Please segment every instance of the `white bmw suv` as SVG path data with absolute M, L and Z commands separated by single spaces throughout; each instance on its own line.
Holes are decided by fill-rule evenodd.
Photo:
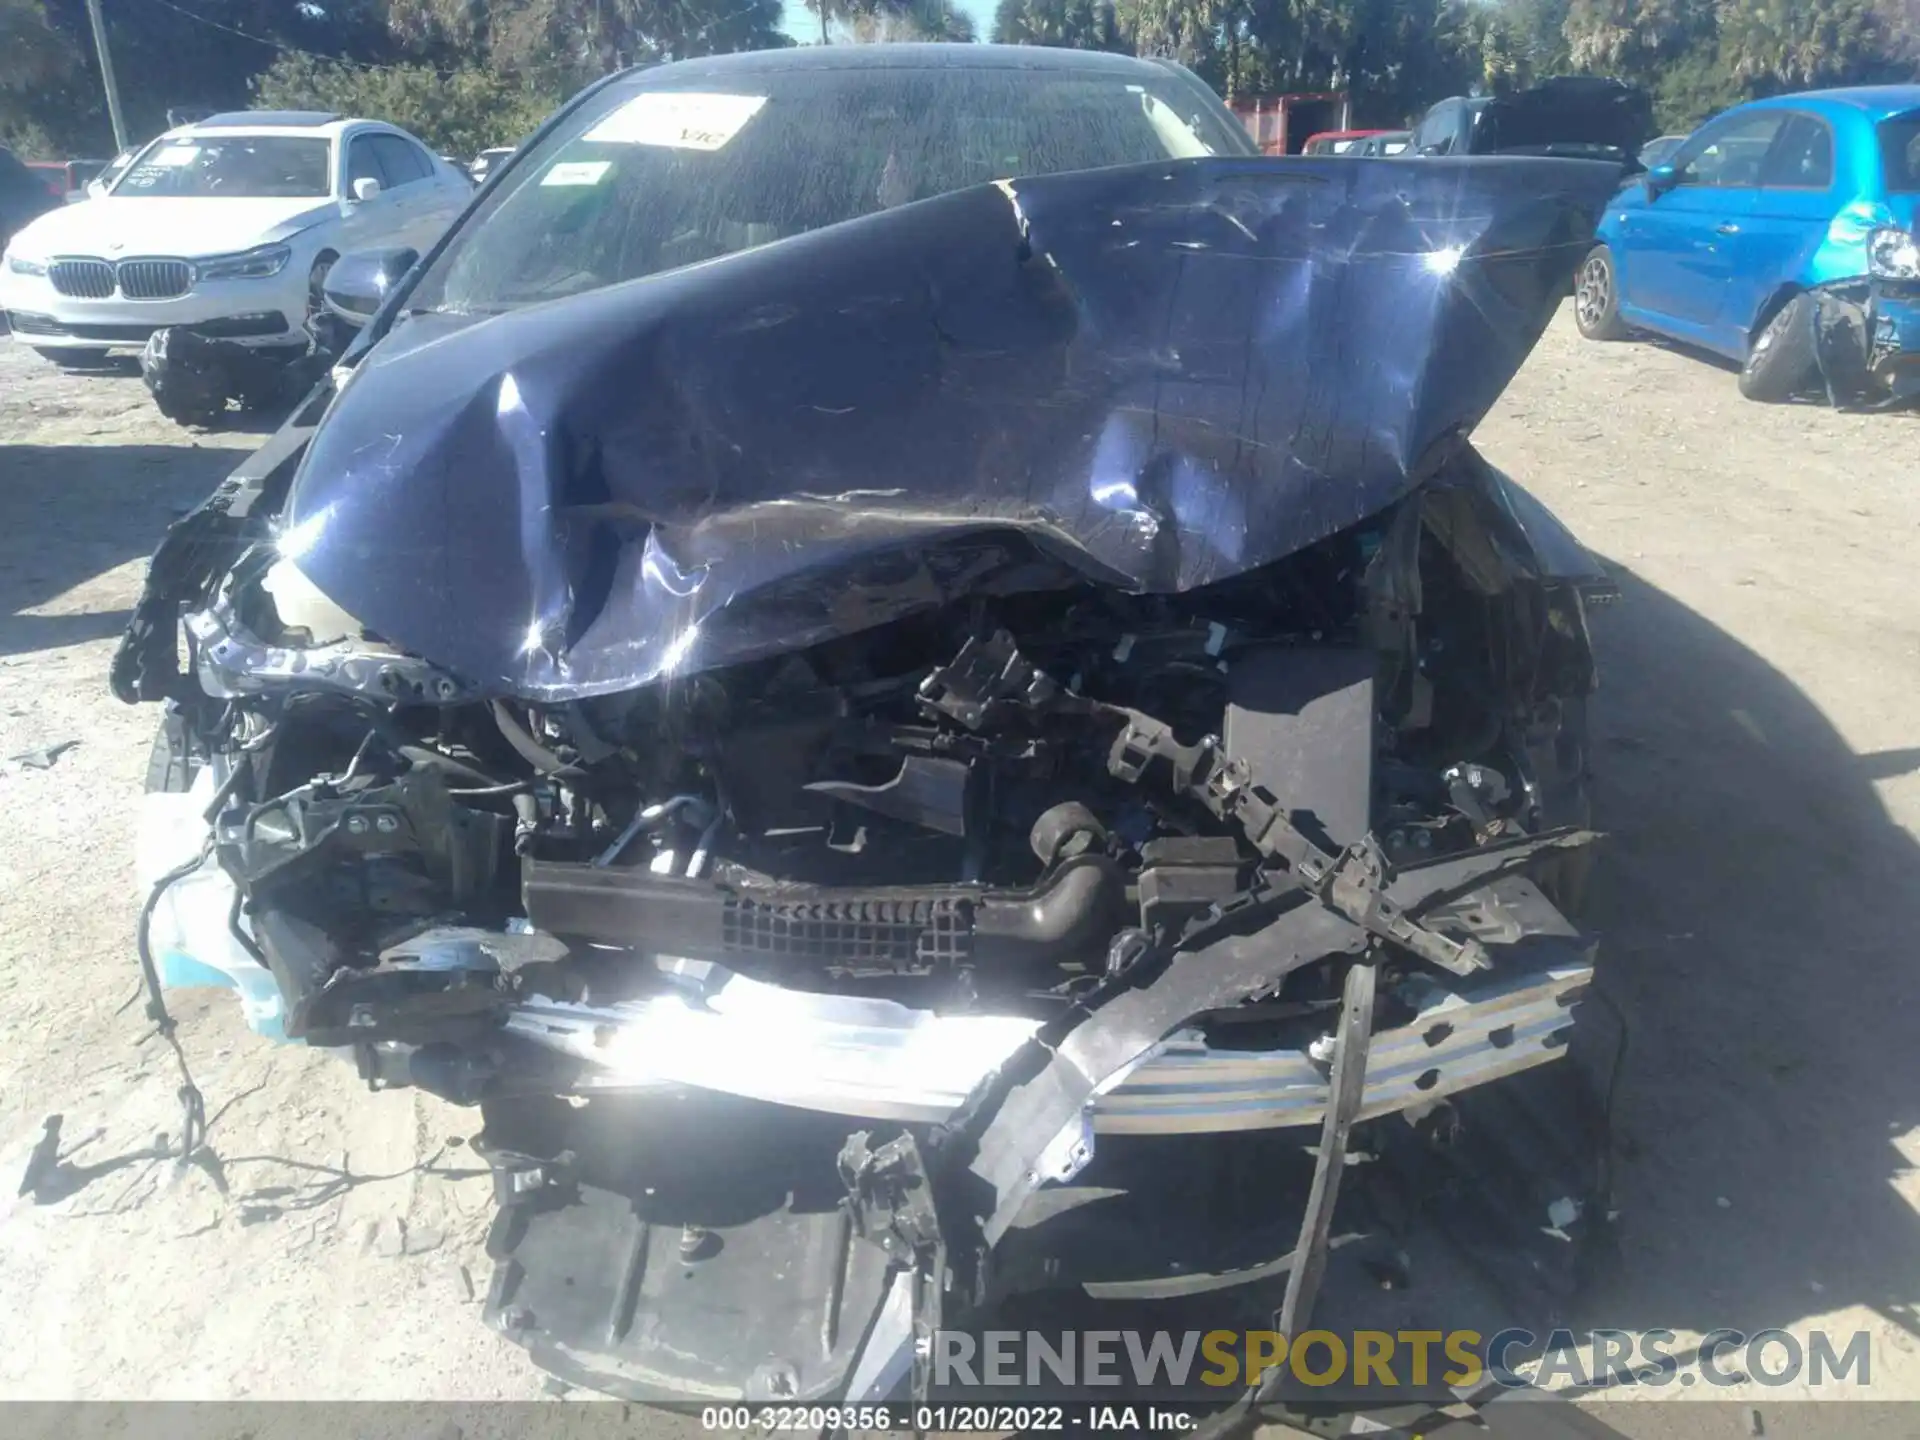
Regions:
M 104 195 L 48 213 L 15 233 L 0 264 L 0 304 L 16 339 L 61 362 L 116 349 L 139 349 L 158 328 L 176 326 L 262 348 L 305 347 L 309 317 L 318 313 L 321 280 L 334 259 L 350 250 L 406 245 L 423 253 L 474 195 L 471 183 L 408 133 L 383 123 L 319 113 L 254 111 L 220 115 L 169 131 L 145 147 Z

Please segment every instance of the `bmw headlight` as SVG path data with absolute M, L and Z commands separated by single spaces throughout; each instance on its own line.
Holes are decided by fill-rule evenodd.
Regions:
M 1868 241 L 1869 272 L 1874 278 L 1896 280 L 1920 280 L 1920 240 L 1914 233 L 1894 228 L 1882 228 L 1874 231 Z
M 6 267 L 10 273 L 23 275 L 44 277 L 47 273 L 47 266 L 45 262 L 36 261 L 8 252 L 6 256 Z
M 212 257 L 195 262 L 195 269 L 200 280 L 222 280 L 272 277 L 283 270 L 291 257 L 291 248 L 283 244 L 273 244 L 232 255 Z

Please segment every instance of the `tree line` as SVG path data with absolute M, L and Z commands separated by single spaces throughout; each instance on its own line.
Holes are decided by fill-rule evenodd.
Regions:
M 1296 90 L 1351 90 L 1359 123 L 1400 125 L 1446 94 L 1519 88 L 1551 73 L 1611 73 L 1650 90 L 1663 129 L 1684 130 L 1724 106 L 1761 95 L 1836 84 L 1913 81 L 1920 76 L 1920 0 L 1000 0 L 986 38 L 953 0 L 806 0 L 787 15 L 780 0 L 101 0 L 128 122 L 136 141 L 160 132 L 172 107 L 316 107 L 391 119 L 457 156 L 518 139 L 579 86 L 622 65 L 789 44 L 980 39 L 1177 58 L 1229 96 Z M 84 0 L 0 0 L 0 142 L 32 156 L 105 155 L 112 145 Z
M 1866 83 L 1906 83 L 1920 79 L 1920 0 L 999 0 L 991 36 L 998 41 L 1106 49 L 1178 58 L 1228 96 L 1302 90 L 1350 90 L 1358 123 L 1383 126 L 1406 124 L 1434 101 L 1450 94 L 1510 91 L 1560 73 L 1613 75 L 1649 90 L 1662 128 L 1683 132 L 1728 105 L 1793 90 Z

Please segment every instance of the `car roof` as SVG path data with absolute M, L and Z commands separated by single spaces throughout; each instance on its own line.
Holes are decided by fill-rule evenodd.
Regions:
M 270 111 L 250 111 L 225 114 L 180 126 L 168 131 L 162 138 L 177 139 L 213 133 L 225 135 L 280 135 L 334 140 L 349 130 L 369 126 L 405 134 L 389 122 L 363 117 L 348 117 L 320 112 Z
M 637 67 L 621 74 L 613 83 L 624 86 L 667 76 L 693 78 L 747 77 L 795 72 L 858 69 L 924 69 L 1042 71 L 1137 77 L 1164 75 L 1171 66 L 1164 62 L 1095 51 L 1024 45 L 904 43 L 880 45 L 809 45 L 733 53 Z
M 1858 112 L 1875 121 L 1903 112 L 1920 109 L 1920 85 L 1885 85 L 1842 88 L 1786 94 L 1751 103 L 1747 108 L 1806 108 Z
M 262 110 L 220 113 L 192 123 L 191 128 L 201 129 L 304 128 L 310 129 L 330 126 L 344 118 L 335 112 L 275 110 Z

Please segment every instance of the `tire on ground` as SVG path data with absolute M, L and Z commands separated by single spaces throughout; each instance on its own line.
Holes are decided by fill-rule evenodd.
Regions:
M 1610 249 L 1604 245 L 1597 245 L 1583 260 L 1575 278 L 1575 316 L 1577 327 L 1585 338 L 1596 341 L 1614 341 L 1627 338 L 1630 332 L 1620 316 L 1618 275 Z
M 1784 402 L 1804 390 L 1813 378 L 1818 364 L 1815 324 L 1816 305 L 1813 296 L 1803 293 L 1793 296 L 1772 317 L 1753 342 L 1738 381 L 1742 395 L 1751 400 L 1770 403 Z

